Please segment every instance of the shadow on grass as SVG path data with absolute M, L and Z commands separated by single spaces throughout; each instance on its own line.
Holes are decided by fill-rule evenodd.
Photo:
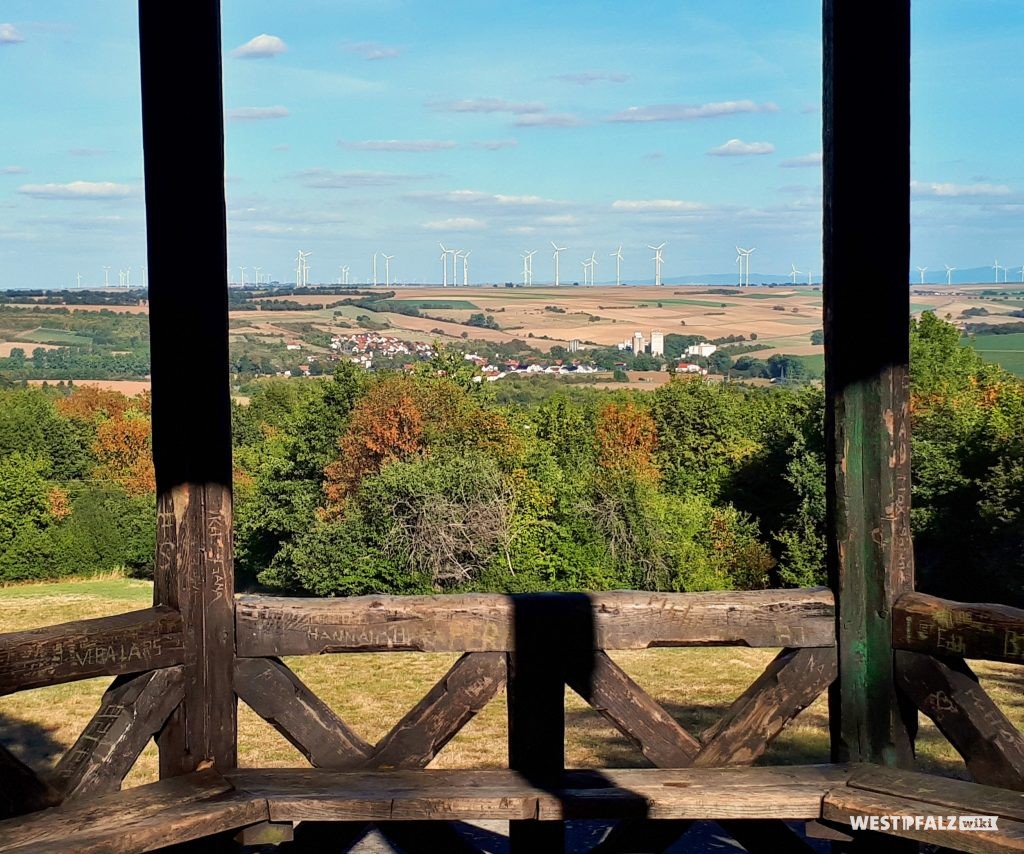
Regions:
M 0 713 L 0 744 L 8 750 L 20 761 L 39 771 L 45 771 L 52 767 L 56 760 L 63 754 L 65 747 L 54 738 L 48 729 L 34 722 Z

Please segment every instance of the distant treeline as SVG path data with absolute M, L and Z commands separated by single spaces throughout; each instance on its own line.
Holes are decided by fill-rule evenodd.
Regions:
M 148 299 L 148 291 L 144 289 L 125 289 L 112 292 L 104 290 L 62 290 L 64 291 L 8 289 L 0 292 L 0 303 L 38 305 L 137 305 L 139 301 Z

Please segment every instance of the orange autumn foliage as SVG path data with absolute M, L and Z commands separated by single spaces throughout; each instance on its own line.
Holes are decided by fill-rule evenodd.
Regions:
M 657 444 L 657 433 L 656 426 L 649 413 L 630 403 L 622 405 L 612 403 L 605 406 L 599 412 L 595 432 L 598 465 L 607 470 L 628 471 L 644 479 L 654 480 L 658 478 L 659 471 L 652 457 Z
M 111 418 L 98 425 L 92 448 L 98 462 L 94 475 L 99 478 L 111 480 L 118 483 L 131 495 L 142 495 L 155 491 L 155 478 L 151 448 L 151 426 L 148 418 Z
M 59 487 L 53 487 L 47 494 L 48 513 L 52 519 L 59 520 L 63 519 L 72 514 L 72 510 L 69 495 L 66 491 Z
M 63 416 L 88 421 L 95 421 L 123 417 L 125 412 L 132 407 L 133 401 L 120 392 L 91 386 L 77 386 L 71 394 L 56 401 L 56 407 Z
M 417 393 L 414 384 L 404 376 L 384 380 L 376 386 L 372 393 L 362 398 L 353 409 L 348 430 L 338 443 L 340 458 L 325 467 L 324 492 L 328 514 L 335 515 L 340 509 L 344 501 L 366 476 L 378 472 L 388 462 L 423 450 L 423 414 L 416 401 Z

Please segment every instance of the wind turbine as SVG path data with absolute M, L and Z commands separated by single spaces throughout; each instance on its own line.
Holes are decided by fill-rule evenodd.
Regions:
M 379 253 L 375 252 L 373 256 L 373 268 L 372 272 L 373 276 L 373 286 L 378 286 L 377 269 L 377 258 Z
M 385 286 L 389 287 L 391 283 L 390 276 L 390 261 L 396 256 L 381 253 L 385 261 L 385 267 L 386 279 Z
M 81 288 L 81 283 L 82 277 L 80 273 L 76 273 L 77 287 Z
M 750 277 L 750 263 L 749 259 L 751 254 L 756 251 L 756 246 L 749 249 L 743 249 L 737 246 L 737 252 L 740 257 L 741 267 L 741 271 L 745 274 L 741 276 L 741 285 L 750 286 L 749 275 Z
M 591 268 L 589 259 L 585 259 L 580 262 L 583 268 L 584 276 L 584 285 L 586 286 L 588 283 L 588 272 Z
M 947 286 L 951 286 L 951 280 L 952 274 L 957 268 L 952 266 L 946 265 L 945 266 L 947 277 Z
M 560 272 L 559 267 L 560 253 L 568 248 L 566 247 L 558 247 L 554 241 L 550 241 L 554 251 L 553 256 L 555 264 L 555 276 L 554 283 L 556 287 L 560 285 Z
M 131 270 L 130 266 L 126 268 L 126 287 L 131 288 L 130 278 Z
M 469 287 L 468 264 L 468 258 L 472 250 L 466 251 L 463 255 L 463 287 Z
M 103 266 L 104 274 L 104 287 L 109 289 L 109 276 L 110 266 Z
M 621 286 L 621 263 L 624 259 L 622 253 L 622 247 L 620 244 L 617 250 L 610 256 L 616 259 L 616 285 Z
M 792 284 L 796 284 L 798 276 L 803 273 L 796 268 L 795 264 L 791 264 L 791 270 Z
M 808 276 L 808 285 L 812 285 L 813 283 L 812 279 L 813 275 L 812 269 L 810 268 L 809 267 Z
M 652 250 L 656 253 L 653 259 L 655 263 L 655 284 L 659 287 L 662 283 L 662 268 L 663 260 L 661 252 L 666 243 L 664 242 L 658 246 L 648 245 L 648 248 Z
M 148 287 L 148 269 L 146 265 L 142 265 L 142 283 L 143 287 Z
M 260 273 L 262 269 L 261 267 L 254 267 L 255 279 L 256 279 L 255 284 L 257 285 L 261 284 L 261 278 Z
M 998 260 L 996 258 L 993 268 L 995 271 L 995 275 L 996 277 L 995 280 L 997 284 L 999 281 L 999 271 L 1006 268 L 999 264 Z
M 1021 269 L 1021 282 L 1024 283 L 1024 266 L 1022 266 Z
M 595 269 L 597 264 L 596 257 L 596 252 L 592 252 L 591 258 L 589 259 L 591 275 L 591 280 L 590 284 L 593 286 L 595 283 Z
M 448 250 L 442 243 L 438 243 L 442 251 L 439 259 L 442 261 L 443 271 L 443 286 L 448 287 L 447 276 L 447 258 Z
M 929 268 L 926 267 L 916 267 L 920 275 L 920 283 L 925 285 L 925 274 Z
M 245 272 L 247 268 L 244 266 L 240 266 L 240 271 L 241 275 L 240 284 L 243 288 L 245 285 Z
M 453 253 L 452 280 L 452 287 L 458 287 L 458 262 L 460 257 L 464 254 L 463 250 L 456 249 L 452 251 Z
M 738 247 L 737 248 L 737 255 L 735 260 L 738 266 L 738 286 L 743 286 L 743 256 Z
M 346 265 L 342 267 L 343 280 L 343 284 L 348 285 L 350 282 L 350 266 Z
M 537 254 L 537 250 L 523 252 L 522 255 L 524 262 L 523 270 L 524 282 L 524 286 L 532 286 L 533 282 L 532 260 L 535 254 Z

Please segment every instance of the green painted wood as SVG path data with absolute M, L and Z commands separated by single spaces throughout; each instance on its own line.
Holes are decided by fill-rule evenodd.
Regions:
M 910 68 L 910 0 L 870 0 L 858 3 L 824 0 L 824 323 L 826 354 L 826 397 L 828 569 L 837 604 L 838 679 L 830 694 L 833 757 L 838 761 L 854 760 L 901 766 L 912 762 L 910 732 L 894 686 L 891 638 L 893 600 L 913 588 L 913 561 L 909 527 L 910 462 L 908 423 L 909 298 Z

